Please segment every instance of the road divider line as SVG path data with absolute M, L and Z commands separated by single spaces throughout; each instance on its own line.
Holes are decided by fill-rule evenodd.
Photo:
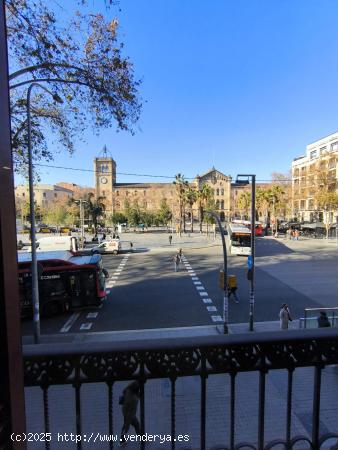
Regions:
M 80 329 L 81 330 L 90 330 L 93 324 L 94 323 L 87 323 L 89 322 L 81 324 Z
M 92 319 L 97 318 L 98 314 L 98 312 L 89 312 L 86 317 L 88 319 Z
M 76 321 L 80 315 L 80 313 L 73 313 L 67 321 L 60 330 L 60 333 L 65 333 L 69 331 L 72 326 Z
M 217 308 L 214 306 L 207 306 L 207 310 L 210 312 L 217 312 Z
M 208 298 L 202 298 L 203 303 L 208 304 L 212 304 L 212 302 L 213 304 L 212 299 Z
M 211 318 L 213 322 L 223 322 L 223 320 L 221 316 L 219 315 L 212 315 Z

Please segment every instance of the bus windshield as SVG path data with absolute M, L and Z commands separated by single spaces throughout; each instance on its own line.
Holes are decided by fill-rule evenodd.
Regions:
M 245 247 L 250 247 L 251 243 L 251 239 L 250 235 L 246 235 L 232 234 L 231 240 L 232 242 L 232 246 Z

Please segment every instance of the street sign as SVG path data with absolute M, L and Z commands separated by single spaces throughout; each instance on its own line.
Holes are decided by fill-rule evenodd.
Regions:
M 252 255 L 249 255 L 248 257 L 247 264 L 249 269 L 251 269 L 253 266 L 253 262 Z

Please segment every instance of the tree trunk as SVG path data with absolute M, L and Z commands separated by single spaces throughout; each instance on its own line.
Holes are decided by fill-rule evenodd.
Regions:
M 194 230 L 193 229 L 193 219 L 194 221 L 193 213 L 193 209 L 191 206 L 191 232 L 192 234 Z

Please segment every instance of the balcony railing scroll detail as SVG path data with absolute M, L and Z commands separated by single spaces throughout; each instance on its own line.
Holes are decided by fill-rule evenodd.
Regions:
M 24 346 L 25 387 L 39 386 L 43 389 L 45 431 L 49 433 L 50 423 L 48 388 L 54 385 L 70 385 L 74 386 L 76 413 L 76 431 L 81 435 L 81 386 L 86 383 L 105 383 L 108 387 L 108 397 L 107 412 L 110 435 L 114 433 L 112 413 L 114 383 L 118 381 L 138 379 L 141 385 L 140 413 L 142 433 L 145 433 L 146 382 L 151 379 L 166 378 L 170 380 L 171 390 L 171 432 L 175 435 L 176 419 L 176 382 L 180 377 L 198 376 L 200 380 L 200 415 L 197 419 L 200 423 L 200 450 L 206 450 L 207 381 L 214 374 L 228 374 L 230 378 L 230 393 L 229 412 L 230 430 L 229 441 L 215 448 L 221 450 L 249 447 L 253 449 L 271 449 L 280 445 L 290 450 L 298 441 L 307 442 L 310 448 L 318 449 L 329 439 L 336 438 L 338 443 L 338 435 L 334 433 L 319 436 L 321 377 L 323 368 L 328 365 L 338 364 L 338 329 L 321 329 L 309 330 L 193 338 L 165 339 L 119 343 L 53 344 L 33 345 Z M 251 443 L 237 442 L 241 437 L 236 435 L 235 407 L 236 403 L 236 376 L 243 372 L 257 372 L 259 376 L 259 395 L 257 440 Z M 288 375 L 287 382 L 286 434 L 275 441 L 265 442 L 265 431 L 266 375 L 274 369 L 286 369 Z M 293 374 L 298 367 L 314 367 L 314 377 L 312 423 L 312 436 L 291 436 L 293 407 L 292 403 L 293 385 Z M 171 444 L 172 449 L 178 448 L 174 440 Z M 141 449 L 146 448 L 146 443 L 140 442 Z M 77 447 L 82 449 L 82 442 L 78 442 Z M 50 444 L 46 441 L 46 448 L 50 449 Z

